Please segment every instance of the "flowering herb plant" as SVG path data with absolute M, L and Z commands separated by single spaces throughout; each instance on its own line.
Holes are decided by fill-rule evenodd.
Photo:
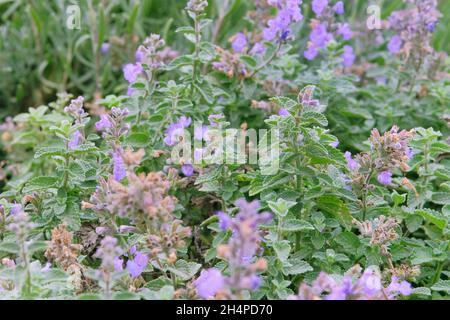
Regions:
M 0 200 L 0 299 L 245 299 L 344 300 L 447 299 L 450 291 L 450 129 L 448 57 L 435 47 L 443 16 L 436 0 L 404 0 L 383 11 L 380 28 L 368 30 L 363 2 L 322 0 L 290 0 L 224 1 L 188 0 L 173 16 L 183 15 L 180 19 L 165 18 L 164 26 L 141 24 L 150 34 L 134 31 L 141 10 L 157 9 L 89 1 L 86 10 L 92 29 L 89 58 L 83 58 L 85 35 L 77 34 L 73 67 L 81 62 L 94 68 L 85 77 L 71 76 L 69 68 L 60 87 L 44 77 L 45 65 L 41 69 L 43 84 L 61 92 L 52 101 L 5 118 L 1 125 Z M 107 18 L 115 10 L 129 16 L 126 35 L 105 35 Z M 30 1 L 29 7 L 39 28 L 39 14 L 54 9 Z M 34 39 L 44 55 L 43 37 Z M 122 17 L 119 13 L 115 31 L 119 34 Z

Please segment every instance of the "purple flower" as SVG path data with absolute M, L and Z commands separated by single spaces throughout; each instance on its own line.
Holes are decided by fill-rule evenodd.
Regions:
M 135 53 L 135 58 L 136 62 L 141 63 L 143 60 L 145 56 L 144 52 L 138 48 Z
M 259 42 L 256 42 L 253 47 L 250 51 L 249 53 L 252 55 L 263 54 L 265 51 L 266 50 L 264 46 Z
M 379 173 L 377 179 L 379 183 L 384 185 L 388 185 L 392 183 L 392 173 L 389 171 L 384 171 Z
M 346 41 L 351 39 L 353 35 L 353 32 L 352 32 L 348 23 L 342 23 L 344 24 L 340 24 L 337 30 L 337 34 L 341 35 L 342 36 L 345 41 L 346 39 Z
M 133 260 L 129 260 L 127 261 L 127 265 L 126 267 L 128 271 L 133 278 L 137 278 L 145 269 L 148 263 L 148 256 L 140 252 L 136 252 L 136 254 Z
M 338 1 L 334 6 L 333 8 L 336 13 L 340 15 L 344 14 L 344 3 L 342 1 Z
M 187 177 L 189 177 L 193 175 L 194 171 L 194 167 L 190 164 L 184 164 L 183 166 L 182 164 L 181 170 L 183 174 Z
M 222 114 L 212 114 L 208 116 L 208 120 L 209 120 L 211 126 L 218 126 L 218 124 L 223 118 L 224 120 L 224 115 Z
M 80 139 L 81 137 L 82 139 L 82 135 L 80 131 L 75 131 L 71 136 L 71 138 L 68 144 L 69 149 L 73 149 L 79 145 Z
M 200 162 L 202 159 L 204 151 L 204 149 L 200 148 L 196 148 L 194 151 L 194 159 L 196 162 Z
M 429 23 L 427 26 L 427 30 L 430 32 L 434 32 L 435 28 L 437 24 L 437 21 L 436 21 Z
M 286 117 L 290 115 L 290 114 L 288 110 L 284 108 L 280 108 L 278 112 L 278 114 L 282 117 Z
M 206 299 L 213 297 L 217 292 L 223 288 L 225 284 L 225 280 L 223 276 L 219 270 L 215 268 L 211 268 L 206 270 L 202 270 L 200 275 L 194 282 L 195 288 L 196 286 L 197 293 L 201 298 Z
M 240 53 L 244 50 L 247 45 L 247 40 L 245 34 L 241 32 L 240 32 L 235 35 L 233 40 L 232 43 L 232 47 L 235 52 Z
M 397 295 L 400 294 L 405 296 L 409 296 L 412 292 L 412 287 L 410 283 L 404 280 L 400 282 L 398 278 L 394 276 L 393 276 L 391 280 L 391 282 L 387 289 L 388 292 L 393 295 Z
M 355 56 L 353 52 L 353 48 L 351 46 L 347 45 L 345 45 L 344 48 L 344 52 L 342 55 L 342 63 L 344 67 L 349 67 L 353 65 L 355 58 Z
M 333 40 L 333 36 L 332 34 L 327 32 L 326 25 L 324 24 L 318 24 L 312 31 L 310 35 L 310 41 L 314 43 L 317 48 L 325 48 L 328 43 Z
M 312 9 L 314 13 L 318 16 L 320 16 L 324 10 L 328 5 L 328 0 L 313 0 L 312 5 Z
M 189 126 L 190 125 L 192 121 L 190 117 L 188 117 L 182 116 L 181 118 L 180 116 L 178 123 L 179 123 L 181 127 L 185 128 Z
M 352 158 L 352 154 L 348 151 L 347 150 L 344 154 L 345 157 L 347 161 L 347 166 L 349 170 L 353 171 L 358 169 L 360 165 Z
M 137 64 L 126 64 L 123 68 L 124 78 L 130 83 L 134 83 L 137 79 L 138 75 L 143 72 L 143 69 L 140 63 L 135 63 Z
M 105 55 L 109 52 L 110 46 L 111 45 L 107 42 L 104 42 L 101 47 L 101 52 L 104 56 Z
M 101 227 L 96 227 L 95 232 L 96 234 L 101 235 L 105 234 L 109 229 L 105 227 L 103 227 L 99 226 Z
M 335 142 L 331 142 L 329 145 L 334 148 L 337 148 L 340 142 L 338 141 L 333 141 Z
M 112 124 L 109 119 L 108 115 L 104 114 L 102 114 L 99 121 L 95 123 L 95 126 L 98 131 L 102 131 L 106 129 L 108 129 L 112 127 Z
M 263 31 L 263 38 L 267 41 L 271 41 L 277 37 L 279 37 L 284 41 L 290 33 L 290 29 L 289 27 L 291 23 L 300 21 L 303 18 L 300 7 L 301 1 L 299 0 L 286 0 L 283 7 L 280 2 L 272 2 L 268 4 L 278 6 L 278 13 L 276 17 L 268 21 L 267 26 Z
M 42 267 L 41 272 L 46 273 L 48 273 L 51 269 L 51 263 L 49 262 L 47 262 L 43 268 Z
M 130 96 L 134 96 L 132 95 L 137 92 L 137 90 L 133 88 L 130 86 L 129 86 L 127 90 L 127 96 L 132 97 Z
M 400 36 L 398 35 L 394 35 L 389 42 L 387 46 L 390 53 L 395 54 L 399 52 L 401 48 L 402 44 L 402 40 Z
M 170 124 L 168 128 L 166 129 L 165 134 L 164 142 L 169 146 L 173 146 L 179 142 L 179 139 L 182 135 L 183 137 L 184 129 L 190 125 L 192 121 L 191 118 L 190 118 L 183 116 L 175 123 Z
M 317 47 L 311 42 L 310 42 L 306 51 L 304 51 L 304 56 L 306 59 L 311 61 L 312 60 L 317 56 L 318 52 Z
M 113 174 L 116 181 L 120 181 L 124 178 L 126 177 L 126 169 L 124 161 L 122 155 L 121 151 L 119 149 L 114 152 L 113 157 Z
M 358 283 L 362 288 L 365 294 L 369 296 L 378 294 L 383 287 L 381 281 L 380 277 L 371 270 L 367 269 L 363 274 L 359 280 Z
M 123 259 L 118 258 L 120 257 L 115 257 L 114 260 L 114 270 L 118 272 L 118 271 L 122 271 L 123 269 Z
M 219 227 L 224 231 L 229 228 L 230 224 L 232 220 L 230 216 L 227 214 L 221 211 L 220 211 L 215 214 L 218 216 L 219 220 Z
M 23 211 L 23 208 L 21 204 L 19 204 L 15 203 L 10 210 L 10 215 L 15 215 L 20 212 Z
M 407 148 L 406 153 L 406 158 L 407 156 L 408 160 L 411 160 L 413 158 L 414 154 L 413 150 L 411 149 L 413 148 Z
M 200 141 L 204 140 L 207 141 L 208 141 L 208 137 L 207 132 L 208 132 L 208 128 L 206 125 L 202 125 L 200 126 L 195 126 L 194 131 L 194 139 Z

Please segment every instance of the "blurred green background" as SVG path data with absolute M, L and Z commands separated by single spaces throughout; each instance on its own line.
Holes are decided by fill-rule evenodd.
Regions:
M 83 94 L 87 99 L 108 94 L 123 94 L 126 90 L 126 84 L 123 79 L 121 69 L 123 64 L 134 61 L 134 52 L 140 42 L 151 33 L 160 33 L 170 46 L 179 51 L 190 50 L 188 43 L 181 35 L 174 32 L 176 28 L 190 23 L 184 9 L 186 0 L 83 0 L 79 1 L 47 0 L 0 0 L 0 118 L 54 100 L 57 92 L 67 91 L 76 95 Z M 246 26 L 248 22 L 244 18 L 247 10 L 253 6 L 255 0 L 209 0 L 208 13 L 210 18 L 217 19 L 220 14 L 224 16 L 222 28 L 217 37 L 217 43 L 225 46 L 229 37 Z M 345 4 L 351 24 L 359 24 L 366 19 L 366 9 L 369 4 L 378 4 L 382 9 L 382 18 L 386 18 L 392 11 L 404 5 L 402 0 L 388 1 L 346 0 Z M 434 45 L 437 50 L 449 52 L 450 44 L 450 34 L 448 30 L 450 15 L 450 0 L 440 0 L 440 8 L 443 16 L 435 33 Z M 71 30 L 66 27 L 67 14 L 65 9 L 72 4 L 78 4 L 81 10 L 81 30 Z M 104 41 L 112 44 L 107 55 L 101 52 L 101 45 Z M 308 31 L 304 27 L 297 38 L 306 37 Z M 303 8 L 309 7 L 311 0 L 303 0 Z M 304 10 L 307 21 L 310 10 Z M 298 47 L 294 45 L 294 50 L 302 50 Z M 207 36 L 212 37 L 212 32 Z

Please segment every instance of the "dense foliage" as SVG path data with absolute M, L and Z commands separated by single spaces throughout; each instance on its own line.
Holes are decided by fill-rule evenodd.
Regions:
M 366 14 L 366 1 L 290 0 L 188 0 L 160 6 L 151 1 L 86 1 L 81 1 L 81 30 L 71 30 L 65 26 L 66 9 L 61 1 L 0 1 L 0 12 L 5 23 L 1 28 L 1 100 L 7 116 L 0 127 L 2 145 L 0 211 L 0 297 L 6 299 L 365 299 L 447 299 L 450 291 L 450 88 L 449 67 L 444 38 L 447 5 L 433 0 L 406 0 L 380 6 L 382 20 L 377 20 L 376 10 Z M 24 103 L 35 105 L 25 112 L 12 115 Z M 28 14 L 30 19 L 28 28 L 20 24 Z M 149 14 L 160 18 L 146 20 Z

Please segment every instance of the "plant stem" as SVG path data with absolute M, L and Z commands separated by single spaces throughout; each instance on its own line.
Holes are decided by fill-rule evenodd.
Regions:
M 276 49 L 269 58 L 268 60 L 267 60 L 258 67 L 250 74 L 249 78 L 251 78 L 257 74 L 260 71 L 272 62 L 275 57 L 276 57 L 280 50 L 283 42 L 280 40 Z
M 195 86 L 194 86 L 196 79 L 197 70 L 198 66 L 199 49 L 200 37 L 200 31 L 198 18 L 196 15 L 194 20 L 195 38 L 195 46 L 194 59 L 192 73 L 191 91 L 190 92 L 191 96 L 194 94 L 195 90 Z
M 31 293 L 31 275 L 29 265 L 28 257 L 25 246 L 25 241 L 22 239 L 20 242 L 21 254 L 24 264 L 26 274 L 24 288 L 25 294 L 29 296 Z

